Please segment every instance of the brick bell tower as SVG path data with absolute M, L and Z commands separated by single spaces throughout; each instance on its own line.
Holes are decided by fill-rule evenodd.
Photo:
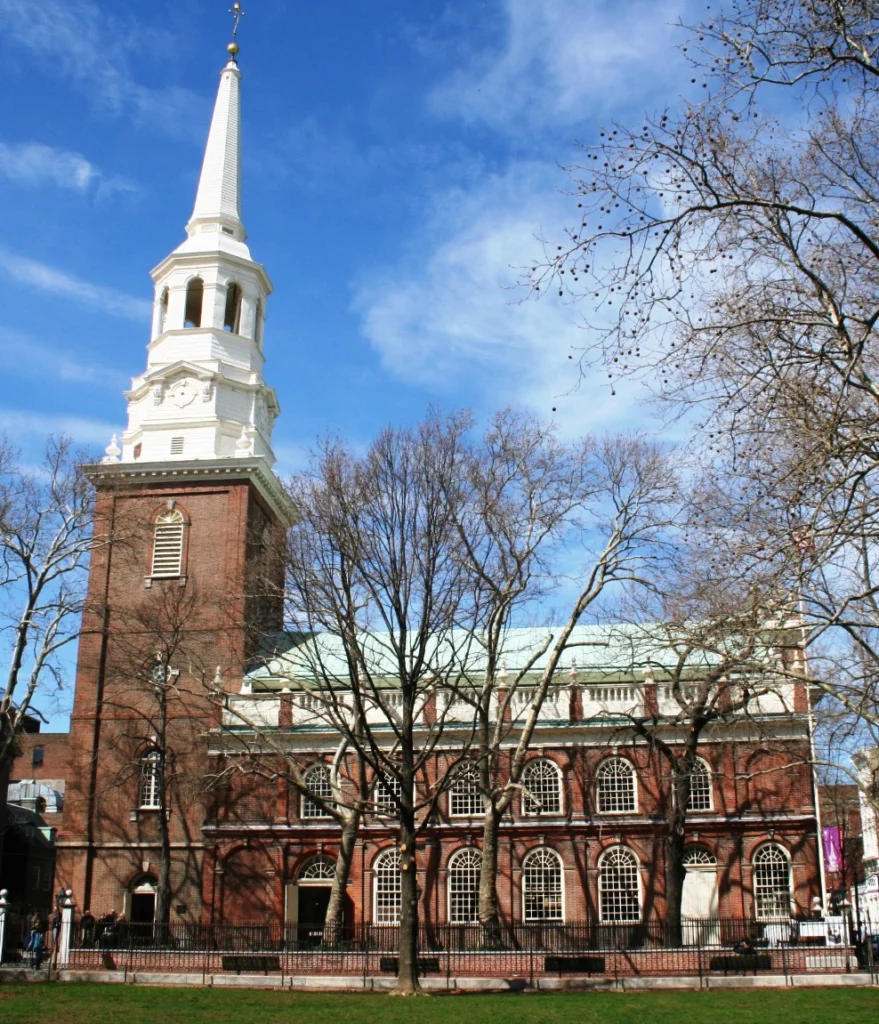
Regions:
M 211 912 L 206 906 L 211 859 L 202 828 L 218 780 L 209 779 L 205 732 L 217 720 L 217 690 L 239 690 L 243 669 L 262 631 L 278 627 L 278 597 L 269 593 L 291 508 L 273 470 L 272 429 L 280 408 L 274 391 L 263 379 L 265 311 L 272 287 L 264 267 L 251 258 L 241 217 L 240 74 L 235 41 L 221 75 L 193 211 L 182 243 L 153 270 L 155 297 L 146 368 L 127 390 L 128 426 L 120 441 L 114 436 L 101 463 L 89 471 L 97 491 L 98 523 L 80 644 L 70 739 L 70 779 L 58 849 L 59 881 L 73 889 L 78 906 L 98 916 L 114 909 L 136 922 L 200 920 Z

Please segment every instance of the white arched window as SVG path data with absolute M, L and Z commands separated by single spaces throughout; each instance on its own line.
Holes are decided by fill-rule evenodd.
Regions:
M 228 283 L 226 291 L 226 301 L 224 315 L 224 330 L 236 334 L 240 333 L 241 310 L 242 304 L 242 292 L 240 286 L 235 283 Z
M 603 762 L 599 767 L 597 773 L 597 801 L 599 813 L 619 813 L 632 812 L 636 810 L 635 772 L 630 762 L 621 758 L 611 758 Z
M 380 924 L 397 924 L 400 918 L 401 898 L 400 857 L 399 849 L 393 848 L 382 853 L 375 859 L 373 871 L 374 907 L 374 922 Z
M 549 759 L 531 760 L 526 766 L 522 774 L 523 798 L 523 813 L 527 815 L 537 815 L 560 814 L 562 809 L 561 790 L 561 774 L 557 765 Z
M 140 798 L 139 807 L 146 809 L 160 809 L 162 804 L 161 769 L 161 753 L 157 750 L 151 750 L 145 754 L 141 762 L 140 791 Z
M 374 800 L 378 814 L 397 816 L 398 811 L 398 804 L 394 797 L 399 798 L 401 793 L 401 783 L 398 777 L 388 774 L 385 781 L 380 778 L 376 779 Z
M 697 758 L 693 766 L 690 781 L 690 792 L 687 811 L 709 811 L 713 809 L 712 788 L 712 777 L 710 769 L 704 760 Z
M 309 768 L 305 774 L 305 781 L 309 791 L 316 796 L 330 802 L 332 801 L 332 791 L 329 768 L 323 764 L 315 764 Z M 301 818 L 306 819 L 325 818 L 332 817 L 325 809 L 306 794 L 302 794 L 301 803 Z
M 599 863 L 599 908 L 602 921 L 616 923 L 637 923 L 641 920 L 639 867 L 637 858 L 632 851 L 624 847 L 614 847 L 603 854 Z
M 299 873 L 298 880 L 299 883 L 315 883 L 333 880 L 335 873 L 335 866 L 334 862 L 323 856 L 318 856 L 308 861 Z
M 157 328 L 157 334 L 162 334 L 166 330 L 169 301 L 169 291 L 166 287 L 160 296 L 159 306 Z
M 477 765 L 470 763 L 459 766 L 456 770 L 450 792 L 450 812 L 452 816 L 469 816 L 478 815 L 483 812 L 483 807 L 479 784 L 479 774 Z
M 789 917 L 791 909 L 791 880 L 790 863 L 784 851 L 778 845 L 768 844 L 761 847 L 753 857 L 753 875 L 755 916 L 760 920 L 765 920 Z
M 478 914 L 480 875 L 482 860 L 480 852 L 473 849 L 464 849 L 455 853 L 450 859 L 448 867 L 448 892 L 449 922 L 455 924 L 478 924 Z
M 201 278 L 195 277 L 188 282 L 185 301 L 184 327 L 191 328 L 201 328 L 204 291 L 204 283 Z
M 151 576 L 156 577 L 176 577 L 183 575 L 184 530 L 185 526 L 184 516 L 178 509 L 170 509 L 159 514 L 155 520 Z
M 523 916 L 525 921 L 560 921 L 564 919 L 563 898 L 563 873 L 561 859 L 555 851 L 545 848 L 540 848 L 528 854 L 523 862 L 522 881 L 523 903 Z

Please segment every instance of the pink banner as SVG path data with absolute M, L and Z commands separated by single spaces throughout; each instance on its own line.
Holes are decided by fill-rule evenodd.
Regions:
M 823 827 L 822 832 L 825 867 L 827 872 L 836 873 L 842 871 L 842 830 L 838 827 Z

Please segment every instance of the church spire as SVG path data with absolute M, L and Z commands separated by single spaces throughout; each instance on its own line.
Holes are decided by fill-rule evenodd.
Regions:
M 189 237 L 200 231 L 222 231 L 242 242 L 246 236 L 241 219 L 240 187 L 241 183 L 240 118 L 240 73 L 234 52 L 222 72 L 208 137 L 193 211 L 187 227 Z M 230 49 L 234 46 L 237 54 L 237 44 L 232 43 Z

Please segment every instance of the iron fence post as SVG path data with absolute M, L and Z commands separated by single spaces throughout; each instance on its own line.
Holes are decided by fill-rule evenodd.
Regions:
M 0 962 L 1 964 L 4 960 L 6 921 L 7 913 L 7 898 L 8 892 L 5 888 L 0 891 Z

